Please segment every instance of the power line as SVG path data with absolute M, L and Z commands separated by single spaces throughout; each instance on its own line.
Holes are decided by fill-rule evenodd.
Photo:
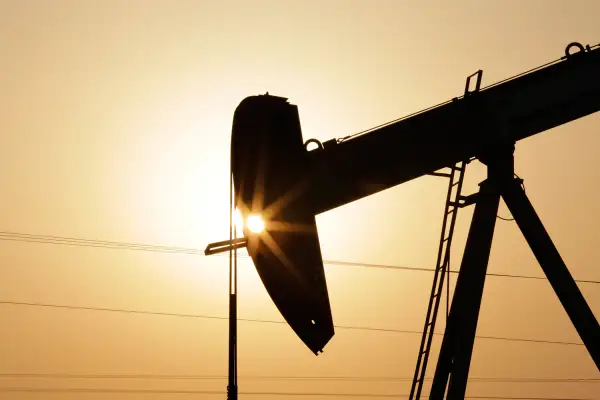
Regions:
M 0 301 L 1 305 L 25 306 L 87 311 L 98 311 L 119 313 L 164 316 L 190 318 L 224 320 L 228 320 L 228 317 L 199 314 L 186 314 L 148 311 L 113 308 L 92 307 L 28 302 L 6 301 Z M 579 346 L 583 346 L 582 343 L 563 341 L 557 341 L 522 338 L 515 338 L 496 336 L 477 335 L 476 337 L 480 339 L 496 340 L 520 342 L 568 345 Z M 390 328 L 371 327 L 344 325 L 334 325 L 339 329 L 394 333 L 417 334 L 421 335 L 423 333 L 417 330 L 409 330 Z M 279 320 L 253 319 L 247 318 L 238 318 L 238 321 L 249 322 L 277 324 L 287 324 L 287 322 Z M 433 333 L 442 337 L 444 333 Z
M 171 246 L 163 246 L 129 242 L 108 241 L 58 236 L 30 234 L 2 231 L 0 231 L 0 241 L 7 241 L 74 246 L 141 251 L 164 253 L 172 253 L 194 255 L 204 255 L 204 251 L 197 248 L 191 248 Z M 347 266 L 412 271 L 431 272 L 435 271 L 435 268 L 413 267 L 401 266 L 385 264 L 378 264 L 333 260 L 324 260 L 324 264 Z M 506 273 L 487 273 L 487 276 L 524 279 L 543 280 L 547 280 L 547 277 L 510 274 Z M 576 279 L 575 281 L 579 283 L 600 284 L 599 280 L 588 280 Z M 249 255 L 239 254 L 238 257 L 249 258 Z M 457 275 L 459 271 L 451 270 L 450 272 Z
M 413 267 L 399 266 L 383 264 L 364 263 L 343 261 L 329 260 L 324 260 L 324 264 L 335 265 L 342 265 L 359 267 L 401 270 L 415 271 L 434 272 L 435 268 Z M 547 278 L 545 277 L 522 275 L 503 273 L 487 273 L 486 276 L 499 277 L 524 279 L 547 280 Z M 579 283 L 583 283 L 600 284 L 600 281 L 594 280 L 574 280 Z M 456 270 L 452 270 L 449 272 L 456 275 L 460 272 Z
M 196 248 L 190 248 L 171 246 L 163 246 L 129 242 L 111 241 L 97 240 L 58 236 L 30 234 L 14 232 L 0 231 L 0 240 L 7 241 L 67 245 L 82 247 L 95 247 L 113 249 L 122 249 L 166 253 L 178 253 L 185 254 L 204 255 L 204 251 Z
M 206 394 L 223 395 L 224 391 L 196 390 L 169 390 L 147 389 L 111 389 L 89 388 L 41 388 L 19 387 L 10 387 L 8 388 L 0 388 L 0 392 L 16 392 L 39 393 L 92 393 L 115 394 Z M 275 396 L 294 396 L 311 397 L 315 396 L 332 397 L 346 397 L 387 398 L 408 397 L 408 394 L 379 394 L 367 393 L 361 394 L 357 393 L 307 392 L 264 392 L 256 391 L 254 392 L 239 392 L 239 394 L 248 395 Z M 524 397 L 482 396 L 467 396 L 464 398 L 473 399 L 519 400 L 593 400 L 595 399 L 575 398 Z
M 227 375 L 171 375 L 149 374 L 81 374 L 59 373 L 0 373 L 0 377 L 5 379 L 9 378 L 24 379 L 28 378 L 45 379 L 113 379 L 168 380 L 216 380 L 227 379 Z M 373 376 L 296 376 L 274 375 L 243 375 L 239 377 L 248 380 L 281 380 L 306 381 L 412 381 L 413 377 Z M 600 383 L 600 378 L 525 378 L 503 377 L 494 378 L 492 377 L 470 377 L 469 382 L 496 383 Z M 432 380 L 432 378 L 425 378 L 425 380 Z

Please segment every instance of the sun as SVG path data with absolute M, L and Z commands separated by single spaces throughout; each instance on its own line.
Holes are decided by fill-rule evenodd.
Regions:
M 259 233 L 263 231 L 265 226 L 265 224 L 261 216 L 260 215 L 252 214 L 254 215 L 249 215 L 246 221 L 246 224 L 249 230 L 254 233 Z
M 236 232 L 240 235 L 243 231 L 243 227 L 247 227 L 250 232 L 255 233 L 259 233 L 263 231 L 265 227 L 265 224 L 263 219 L 260 215 L 256 214 L 251 214 L 244 220 L 242 214 L 239 209 L 235 209 L 233 216 L 233 223 L 236 228 Z

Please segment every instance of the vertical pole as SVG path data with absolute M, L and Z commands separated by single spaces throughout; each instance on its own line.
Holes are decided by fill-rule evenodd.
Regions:
M 448 399 L 463 399 L 465 391 L 483 290 L 499 202 L 501 196 L 491 182 L 485 180 L 481 185 L 476 204 L 457 281 L 440 352 L 430 393 L 430 400 L 440 400 L 444 398 L 449 378 Z
M 234 364 L 235 396 L 235 400 L 237 400 L 238 394 L 238 389 L 237 378 L 238 374 L 237 355 L 237 290 L 238 290 L 237 283 L 237 271 L 238 273 L 237 264 L 237 248 L 234 248 L 233 252 L 234 256 L 233 269 L 233 293 L 231 302 L 232 304 L 232 312 L 231 319 L 233 322 L 232 334 L 233 340 L 234 354 L 233 358 Z M 237 237 L 237 227 L 238 226 L 234 225 L 234 239 L 238 238 Z
M 513 180 L 507 183 L 503 191 L 503 197 L 514 218 L 563 306 L 598 369 L 600 370 L 600 328 L 594 315 L 570 273 L 524 191 L 520 185 L 520 180 Z
M 229 344 L 228 375 L 227 400 L 237 400 L 238 396 L 237 379 L 237 248 L 234 246 L 230 246 L 229 253 L 229 286 L 228 290 L 229 296 Z M 229 228 L 230 240 L 233 240 L 237 236 L 233 218 L 235 202 L 234 200 L 233 177 L 232 171 L 230 171 L 230 224 Z

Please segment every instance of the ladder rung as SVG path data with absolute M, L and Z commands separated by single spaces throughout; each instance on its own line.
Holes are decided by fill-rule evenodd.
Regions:
M 419 354 L 424 355 L 428 353 L 429 353 L 429 349 L 425 349 L 427 350 L 424 350 Z
M 452 184 L 452 186 L 455 186 L 459 184 L 460 182 L 460 180 Z
M 428 174 L 434 176 L 446 177 L 450 177 L 453 176 L 449 173 L 441 172 L 435 172 Z

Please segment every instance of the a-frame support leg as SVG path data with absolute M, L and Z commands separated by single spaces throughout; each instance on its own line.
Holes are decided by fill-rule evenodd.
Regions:
M 430 394 L 430 399 L 435 400 L 443 399 L 449 377 L 450 381 L 448 399 L 463 399 L 466 388 L 466 384 L 484 285 L 500 197 L 499 192 L 490 181 L 483 181 L 479 191 L 456 286 L 454 295 Z
M 577 331 L 599 371 L 600 371 L 600 327 L 593 313 L 579 289 L 547 232 L 520 184 L 520 180 L 514 179 L 503 187 L 503 197 L 516 222 L 528 243 L 550 283 Z

